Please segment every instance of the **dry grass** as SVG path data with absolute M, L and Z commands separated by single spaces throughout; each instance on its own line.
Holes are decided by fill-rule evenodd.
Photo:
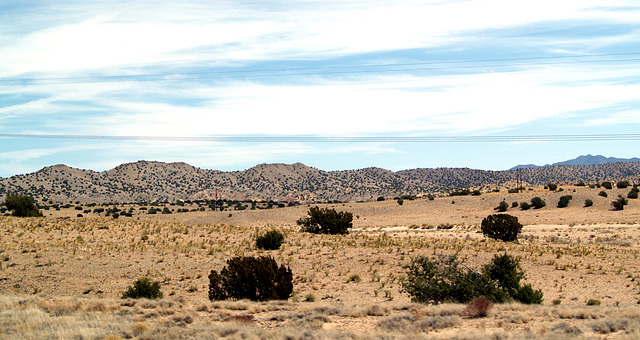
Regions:
M 349 235 L 340 236 L 299 233 L 294 221 L 304 213 L 303 207 L 261 211 L 259 220 L 251 211 L 235 212 L 232 218 L 248 222 L 238 225 L 220 223 L 221 213 L 195 213 L 147 218 L 43 218 L 22 219 L 0 216 L 0 333 L 0 338 L 104 338 L 109 336 L 147 338 L 259 338 L 263 339 L 342 338 L 470 338 L 627 337 L 638 335 L 640 269 L 638 262 L 640 239 L 638 202 L 632 200 L 623 212 L 575 207 L 510 212 L 533 221 L 537 213 L 545 223 L 526 224 L 519 243 L 505 243 L 483 238 L 476 221 L 489 214 L 500 197 L 487 195 L 476 197 L 457 197 L 453 206 L 450 198 L 406 202 L 402 207 L 388 202 L 344 205 L 337 208 L 357 211 L 356 229 Z M 489 261 L 494 254 L 506 252 L 519 257 L 527 275 L 526 282 L 544 291 L 545 305 L 495 304 L 486 317 L 475 318 L 466 305 L 448 304 L 433 306 L 413 304 L 400 287 L 405 275 L 403 267 L 415 255 L 455 254 L 473 269 Z M 211 269 L 221 269 L 227 259 L 237 255 L 266 255 L 290 266 L 294 274 L 294 298 L 257 304 L 249 301 L 208 301 L 208 275 Z M 143 275 L 161 283 L 164 300 L 119 300 L 124 289 Z M 264 227 L 279 229 L 287 236 L 281 250 L 262 251 L 255 248 L 254 237 Z M 435 215 L 426 222 L 416 223 L 419 216 Z M 601 301 L 599 306 L 587 306 L 589 299 Z M 573 195 L 580 197 L 590 194 L 587 190 Z M 584 218 L 594 223 L 583 224 Z M 446 224 L 452 228 L 436 228 Z

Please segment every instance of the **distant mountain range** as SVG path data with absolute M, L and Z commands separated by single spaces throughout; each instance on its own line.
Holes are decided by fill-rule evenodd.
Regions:
M 583 155 L 573 159 L 561 162 L 540 166 L 532 164 L 518 165 L 509 169 L 510 170 L 514 170 L 527 168 L 531 169 L 533 168 L 537 168 L 553 166 L 576 165 L 595 165 L 615 163 L 634 162 L 640 162 L 640 158 L 636 158 L 636 157 L 628 159 L 612 157 L 607 157 L 600 155 L 596 155 L 594 156 L 589 154 L 587 155 Z
M 590 183 L 605 180 L 629 179 L 634 182 L 640 182 L 640 163 L 632 162 L 591 165 L 561 165 L 503 171 L 491 171 L 462 168 L 411 169 L 396 172 L 374 167 L 354 170 L 334 171 L 323 171 L 300 163 L 290 164 L 261 164 L 246 170 L 227 172 L 197 168 L 185 163 L 168 163 L 148 161 L 139 161 L 134 163 L 126 163 L 104 172 L 78 169 L 63 165 L 48 166 L 36 172 L 7 178 L 0 178 L 0 202 L 7 193 L 29 195 L 40 203 L 94 202 L 98 203 L 121 202 L 146 202 L 209 199 L 294 201 L 305 202 L 350 201 L 370 201 L 382 196 L 389 198 L 401 195 L 412 195 L 443 194 L 455 189 L 472 188 L 486 192 L 498 188 L 515 188 L 518 175 L 526 185 L 542 185 L 552 182 L 560 184 L 581 182 Z M 595 156 L 584 156 L 576 161 Z

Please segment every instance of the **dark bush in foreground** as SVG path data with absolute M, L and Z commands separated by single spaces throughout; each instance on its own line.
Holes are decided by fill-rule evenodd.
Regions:
M 267 250 L 276 250 L 280 248 L 284 240 L 284 235 L 276 230 L 270 230 L 264 234 L 256 236 L 256 244 L 257 248 Z
M 484 266 L 481 272 L 475 272 L 459 262 L 456 256 L 441 256 L 433 259 L 423 256 L 415 258 L 406 266 L 407 272 L 407 278 L 402 284 L 403 291 L 408 292 L 414 302 L 432 303 L 453 302 L 466 303 L 478 297 L 484 297 L 494 302 L 499 303 L 513 300 L 529 304 L 533 303 L 538 304 L 542 303 L 542 290 L 533 290 L 530 285 L 521 286 L 520 282 L 525 276 L 517 258 L 505 254 L 494 256 L 492 262 Z
M 297 224 L 302 226 L 302 231 L 319 234 L 348 234 L 349 230 L 352 226 L 353 217 L 351 212 L 338 212 L 334 209 L 314 207 L 311 207 L 308 212 L 308 216 L 303 217 L 298 220 Z
M 521 202 L 520 205 L 521 210 L 526 210 L 530 209 L 530 204 L 526 202 Z
M 584 207 L 589 207 L 593 206 L 593 201 L 590 199 L 586 199 L 585 202 Z
M 482 233 L 487 237 L 500 240 L 507 242 L 516 241 L 518 233 L 522 230 L 522 224 L 520 224 L 517 217 L 507 214 L 493 214 L 483 219 L 481 226 Z
M 638 192 L 639 192 L 637 187 L 633 187 L 630 192 L 627 194 L 627 198 L 632 199 L 637 199 L 638 197 Z
M 12 211 L 12 216 L 21 217 L 42 217 L 43 215 L 40 211 L 35 205 L 33 201 L 30 197 L 26 196 L 14 195 L 7 195 L 5 199 L 5 204 L 8 210 Z
M 219 273 L 213 269 L 208 277 L 210 282 L 208 296 L 210 300 L 245 299 L 256 301 L 279 300 L 285 300 L 289 298 L 293 290 L 293 278 L 291 269 L 282 265 L 279 267 L 274 259 L 269 256 L 263 256 L 259 257 L 235 257 L 228 260 L 226 265 Z
M 162 298 L 163 294 L 160 290 L 160 282 L 156 281 L 151 281 L 149 278 L 143 277 L 137 280 L 134 285 L 127 288 L 127 291 L 123 292 L 122 299 L 129 298 L 137 299 L 140 298 L 155 299 Z
M 599 196 L 607 198 L 605 197 L 608 197 L 608 194 L 604 191 L 600 191 L 598 194 Z

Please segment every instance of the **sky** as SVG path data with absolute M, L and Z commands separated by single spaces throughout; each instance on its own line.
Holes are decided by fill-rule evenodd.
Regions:
M 627 158 L 640 156 L 640 2 L 636 0 L 574 0 L 550 1 L 466 0 L 380 1 L 376 0 L 306 1 L 10 1 L 0 1 L 0 178 L 34 172 L 48 165 L 61 164 L 102 172 L 123 163 L 139 161 L 185 162 L 201 168 L 229 171 L 243 170 L 261 163 L 302 163 L 324 170 L 347 170 L 374 166 L 394 170 L 445 167 L 503 170 L 519 164 L 548 164 L 588 154 Z

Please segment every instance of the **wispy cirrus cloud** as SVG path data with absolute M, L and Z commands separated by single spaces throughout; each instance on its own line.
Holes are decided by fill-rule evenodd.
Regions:
M 463 1 L 299 1 L 134 2 L 114 1 L 102 3 L 41 1 L 28 6 L 21 3 L 0 6 L 0 133 L 175 136 L 245 135 L 438 135 L 514 133 L 538 134 L 549 131 L 570 134 L 581 128 L 591 133 L 597 124 L 611 131 L 627 131 L 635 123 L 640 74 L 640 51 L 640 4 L 634 1 L 554 1 L 520 2 L 467 0 Z M 192 160 L 208 164 L 244 164 L 312 155 L 322 158 L 352 152 L 353 160 L 382 152 L 405 165 L 421 146 L 377 145 L 265 145 L 215 144 L 216 156 L 207 157 L 209 145 L 114 143 L 96 156 L 113 162 L 151 158 L 162 160 Z M 65 149 L 58 141 L 47 141 L 47 148 L 13 139 L 4 155 L 17 167 L 50 162 L 51 156 L 78 161 L 80 152 Z M 87 159 L 84 164 L 106 164 L 107 160 Z M 101 149 L 104 142 L 82 141 Z M 36 150 L 58 150 L 46 156 Z M 17 157 L 21 151 L 34 157 Z

